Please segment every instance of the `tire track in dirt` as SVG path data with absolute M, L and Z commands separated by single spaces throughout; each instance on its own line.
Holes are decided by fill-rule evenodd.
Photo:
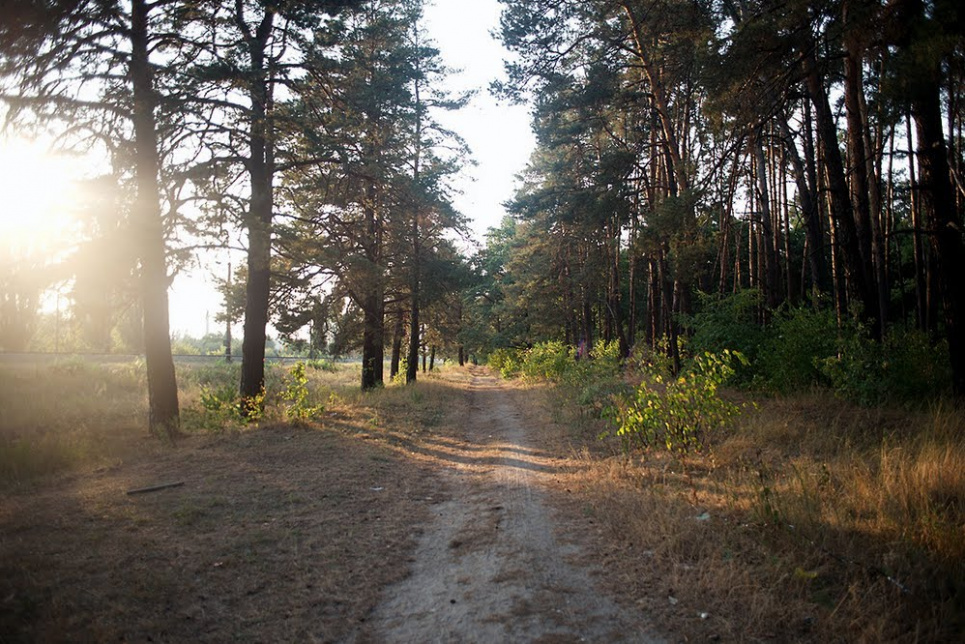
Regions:
M 469 390 L 464 441 L 437 439 L 432 446 L 434 452 L 445 455 L 443 476 L 452 498 L 434 507 L 435 520 L 428 526 L 416 550 L 409 577 L 386 590 L 384 598 L 353 642 L 660 642 L 646 629 L 641 616 L 625 609 L 596 589 L 589 571 L 579 564 L 580 547 L 557 536 L 552 513 L 544 501 L 543 482 L 560 469 L 562 461 L 532 446 L 509 390 L 497 379 L 475 371 Z

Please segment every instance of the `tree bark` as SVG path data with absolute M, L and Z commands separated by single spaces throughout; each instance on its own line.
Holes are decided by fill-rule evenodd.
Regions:
M 133 94 L 133 119 L 136 158 L 135 167 L 137 191 L 135 215 L 141 264 L 140 282 L 143 305 L 143 324 L 149 399 L 149 430 L 154 436 L 172 438 L 180 433 L 178 393 L 169 330 L 168 282 L 163 229 L 160 210 L 159 167 L 153 76 L 149 61 L 148 24 L 149 7 L 146 0 L 133 0 L 131 7 L 131 45 L 130 72 Z
M 404 335 L 404 312 L 400 306 L 396 314 L 396 318 L 393 333 L 393 339 L 390 366 L 390 379 L 393 379 L 399 372 L 401 357 L 401 348 Z
M 774 242 L 773 217 L 768 185 L 766 160 L 759 133 L 753 136 L 752 145 L 755 158 L 754 168 L 757 187 L 760 220 L 762 227 L 764 291 L 767 308 L 771 310 L 775 310 L 780 302 L 780 268 L 778 262 L 777 250 Z
M 248 278 L 246 291 L 240 391 L 244 413 L 256 412 L 264 386 L 266 334 L 270 296 L 270 271 L 273 197 L 272 182 L 274 171 L 271 135 L 268 121 L 271 96 L 271 87 L 266 76 L 265 51 L 273 24 L 274 12 L 268 8 L 256 31 L 252 33 L 248 30 L 240 3 L 235 18 L 245 35 L 250 65 L 250 77 L 247 91 L 251 106 L 249 130 L 249 157 L 247 164 L 251 193 L 245 224 L 248 234 L 247 264 Z
M 885 321 L 883 315 L 883 302 L 878 293 L 885 286 L 878 283 L 874 259 L 874 239 L 871 210 L 868 153 L 865 143 L 866 126 L 861 107 L 861 97 L 863 92 L 862 65 L 862 53 L 854 32 L 857 28 L 853 25 L 849 2 L 843 2 L 844 25 L 849 34 L 845 37 L 844 76 L 844 97 L 847 126 L 847 148 L 851 166 L 849 175 L 856 234 L 862 273 L 868 289 L 876 300 L 873 312 L 878 326 L 875 336 L 884 337 Z
M 965 397 L 965 244 L 961 219 L 956 210 L 941 116 L 941 75 L 940 62 L 936 60 L 931 64 L 922 66 L 912 83 L 911 101 L 918 142 L 917 151 L 922 212 L 928 223 L 930 241 L 943 307 L 943 315 L 952 371 L 954 394 L 959 397 Z M 921 0 L 910 0 L 913 19 L 920 20 L 924 14 Z
M 382 236 L 381 223 L 376 211 L 376 190 L 372 187 L 368 193 L 369 202 L 365 208 L 367 240 L 366 255 L 369 273 L 361 306 L 363 310 L 363 341 L 361 387 L 365 391 L 384 384 L 384 288 L 381 262 Z M 417 323 L 413 318 L 412 323 Z
M 778 123 L 785 142 L 785 151 L 791 163 L 804 225 L 807 244 L 807 254 L 808 267 L 811 275 L 812 293 L 812 303 L 816 305 L 821 293 L 829 292 L 827 266 L 824 255 L 824 244 L 822 227 L 815 197 L 815 187 L 809 184 L 807 171 L 795 144 L 786 120 L 781 118 Z
M 815 112 L 815 123 L 824 158 L 831 212 L 838 231 L 846 273 L 853 290 L 863 306 L 862 316 L 871 323 L 871 329 L 874 336 L 880 338 L 878 300 L 873 288 L 873 278 L 862 259 L 857 229 L 840 149 L 838 145 L 837 132 L 827 93 L 817 67 L 814 50 L 805 53 L 803 60 L 807 87 Z

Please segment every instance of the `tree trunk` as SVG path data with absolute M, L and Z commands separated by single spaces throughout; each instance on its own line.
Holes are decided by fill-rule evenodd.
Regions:
M 130 71 L 133 93 L 133 122 L 135 138 L 135 167 L 137 191 L 135 212 L 140 260 L 140 281 L 143 306 L 143 324 L 149 399 L 149 430 L 154 436 L 172 438 L 180 433 L 178 393 L 169 332 L 168 282 L 163 229 L 160 210 L 159 167 L 153 77 L 149 61 L 148 26 L 148 5 L 146 0 L 133 0 L 131 10 L 131 48 Z
M 401 357 L 401 348 L 404 335 L 404 312 L 401 307 L 397 310 L 393 334 L 393 339 L 391 355 L 390 370 L 390 379 L 394 379 L 399 372 Z
M 361 388 L 366 390 L 384 385 L 384 291 L 382 262 L 382 226 L 377 210 L 377 190 L 371 185 L 367 193 L 368 203 L 365 207 L 365 215 L 367 239 L 365 251 L 369 273 L 364 288 L 361 305 L 363 312 L 363 342 Z M 417 313 L 413 312 L 413 324 L 417 323 L 415 317 Z
M 812 293 L 812 303 L 816 305 L 821 293 L 829 292 L 827 269 L 824 253 L 823 231 L 815 197 L 815 186 L 809 184 L 808 174 L 794 142 L 786 119 L 781 118 L 778 124 L 785 142 L 785 149 L 792 168 L 805 229 L 808 267 L 811 275 Z
M 752 144 L 755 160 L 754 165 L 757 189 L 760 219 L 762 227 L 763 261 L 763 280 L 765 299 L 768 310 L 775 310 L 780 302 L 780 270 L 778 262 L 777 250 L 774 243 L 774 232 L 772 228 L 773 218 L 766 171 L 767 169 L 765 156 L 759 133 L 753 137 Z
M 251 107 L 249 130 L 249 157 L 247 167 L 250 182 L 251 196 L 245 222 L 248 234 L 247 264 L 248 280 L 246 288 L 244 330 L 240 389 L 245 413 L 257 412 L 262 403 L 260 395 L 264 388 L 266 334 L 270 296 L 270 271 L 273 194 L 272 190 L 273 156 L 270 128 L 268 123 L 271 92 L 265 69 L 265 49 L 272 28 L 274 13 L 267 9 L 256 33 L 252 34 L 245 29 L 250 66 L 250 78 L 248 90 Z M 244 24 L 244 15 L 236 15 L 239 24 Z
M 420 315 L 421 279 L 420 275 L 421 263 L 421 248 L 418 216 L 413 214 L 412 229 L 412 272 L 410 278 L 411 303 L 410 322 L 410 333 L 407 360 L 406 384 L 417 381 L 419 353 L 421 343 L 420 332 Z
M 918 141 L 919 182 L 922 212 L 928 223 L 932 251 L 938 285 L 942 300 L 945 326 L 952 369 L 953 389 L 956 396 L 965 398 L 965 243 L 963 239 L 961 219 L 956 211 L 941 117 L 940 63 L 936 60 L 932 65 L 923 65 L 912 82 L 912 107 Z M 914 18 L 920 20 L 923 15 L 922 2 L 913 0 L 909 3 L 914 11 Z
M 873 278 L 862 259 L 859 243 L 859 239 L 837 136 L 837 130 L 827 94 L 817 67 L 813 49 L 803 57 L 808 91 L 815 110 L 815 123 L 824 158 L 832 216 L 837 227 L 846 273 L 853 290 L 863 304 L 863 317 L 872 324 L 871 329 L 875 337 L 880 337 L 878 300 L 873 287 Z
M 384 304 L 381 289 L 378 285 L 372 285 L 370 292 L 365 297 L 363 303 L 363 342 L 361 388 L 366 391 L 382 385 L 384 381 Z
M 847 148 L 851 166 L 849 175 L 856 234 L 862 273 L 868 289 L 875 298 L 874 317 L 869 314 L 869 319 L 877 321 L 876 337 L 883 337 L 885 332 L 882 302 L 878 292 L 884 288 L 884 284 L 878 284 L 874 258 L 874 239 L 871 209 L 868 154 L 865 143 L 866 127 L 861 108 L 861 96 L 863 92 L 863 82 L 861 69 L 862 61 L 861 49 L 852 36 L 845 39 L 844 74 L 844 95 L 847 126 Z M 849 1 L 843 4 L 846 29 L 856 29 L 850 23 Z
M 619 277 L 620 269 L 620 227 L 614 217 L 607 226 L 609 230 L 608 253 L 608 261 L 609 269 L 607 306 L 609 310 L 609 315 L 612 320 L 614 337 L 618 343 L 618 348 L 621 358 L 627 357 L 629 353 L 629 347 L 624 326 Z

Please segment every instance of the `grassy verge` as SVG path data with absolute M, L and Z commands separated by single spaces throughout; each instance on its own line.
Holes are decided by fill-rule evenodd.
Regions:
M 610 564 L 615 590 L 644 602 L 670 632 L 735 641 L 955 641 L 965 629 L 965 420 L 961 410 L 941 406 L 917 412 L 861 408 L 819 393 L 761 400 L 756 411 L 745 411 L 736 424 L 710 438 L 701 454 L 677 454 L 660 449 L 624 451 L 619 440 L 597 441 L 605 424 L 576 404 L 573 392 L 564 387 L 551 394 L 547 406 L 570 431 L 570 441 L 586 464 L 576 483 L 579 510 L 603 526 L 608 537 L 598 556 Z
M 0 365 L 0 489 L 26 485 L 35 479 L 57 473 L 111 466 L 132 455 L 164 447 L 149 442 L 146 429 L 147 409 L 146 376 L 143 362 L 100 364 L 73 359 L 49 364 Z M 183 430 L 192 435 L 232 433 L 259 425 L 245 423 L 238 412 L 238 385 L 240 365 L 220 363 L 177 365 Z M 336 399 L 355 388 L 358 368 L 309 362 L 299 383 L 292 377 L 292 366 L 270 365 L 266 375 L 265 411 L 259 423 L 309 421 L 313 415 L 322 416 L 329 399 Z

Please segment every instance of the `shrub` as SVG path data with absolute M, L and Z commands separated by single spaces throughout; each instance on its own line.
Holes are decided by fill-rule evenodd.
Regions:
M 930 400 L 948 391 L 951 377 L 947 356 L 947 348 L 944 342 L 933 344 L 925 333 L 915 330 L 891 330 L 880 344 L 871 339 L 861 327 L 855 327 L 844 332 L 839 352 L 821 360 L 819 366 L 837 394 L 849 400 L 865 405 L 877 405 L 887 401 L 914 403 Z
M 616 429 L 615 433 L 623 439 L 626 447 L 636 444 L 645 448 L 662 445 L 668 450 L 680 452 L 701 451 L 708 433 L 723 426 L 740 411 L 740 407 L 722 400 L 718 394 L 719 387 L 735 374 L 734 363 L 747 363 L 741 353 L 725 350 L 717 354 L 706 352 L 696 357 L 685 373 L 674 379 L 667 381 L 663 375 L 656 373 L 639 385 L 633 395 L 619 398 L 616 405 L 606 409 L 606 415 Z
M 564 378 L 576 362 L 575 350 L 559 341 L 548 341 L 536 345 L 524 353 L 521 368 L 521 374 L 530 379 L 544 379 L 558 381 Z
M 338 367 L 335 363 L 329 360 L 321 358 L 313 359 L 309 360 L 304 364 L 314 370 L 333 373 L 337 371 Z
M 690 348 L 695 354 L 707 352 L 718 353 L 728 349 L 737 351 L 747 358 L 749 365 L 754 365 L 762 351 L 761 345 L 765 342 L 766 335 L 760 324 L 760 314 L 762 306 L 760 291 L 756 289 L 745 289 L 724 297 L 702 293 L 698 295 L 698 313 L 688 320 L 686 325 L 691 329 Z M 752 376 L 751 369 L 738 364 L 734 379 L 738 382 L 748 382 Z
M 289 419 L 308 420 L 325 409 L 323 405 L 309 405 L 310 392 L 308 386 L 308 378 L 305 372 L 305 363 L 299 361 L 294 364 L 284 380 L 285 387 L 281 394 L 282 399 L 286 402 L 286 414 Z
M 821 367 L 823 360 L 837 353 L 839 332 L 834 312 L 830 310 L 814 310 L 808 307 L 798 307 L 777 312 L 763 334 L 763 339 L 756 365 L 755 385 L 761 388 L 782 393 L 788 393 L 815 385 L 827 385 L 828 380 Z
M 522 365 L 521 354 L 520 350 L 512 348 L 498 348 L 491 352 L 488 357 L 488 365 L 500 373 L 502 377 L 507 378 L 512 377 L 518 374 Z

